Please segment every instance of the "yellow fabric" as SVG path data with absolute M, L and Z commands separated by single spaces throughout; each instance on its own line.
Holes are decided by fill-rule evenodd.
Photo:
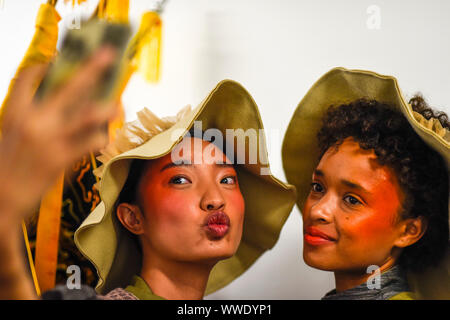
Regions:
M 160 67 L 161 45 L 162 23 L 157 13 L 153 12 L 148 12 L 143 15 L 141 23 L 142 27 L 147 29 L 147 31 L 143 37 L 139 40 L 136 58 L 137 66 L 138 70 L 148 82 L 158 82 L 160 75 Z
M 36 272 L 40 288 L 44 292 L 51 289 L 55 286 L 57 264 L 58 260 L 59 235 L 64 181 L 64 174 L 61 174 L 58 180 L 42 199 L 40 208 L 36 238 L 35 263 Z
M 144 13 L 139 30 L 128 46 L 126 55 L 128 62 L 127 69 L 121 81 L 118 97 L 119 100 L 131 77 L 135 71 L 140 71 L 149 82 L 159 82 L 160 67 L 161 25 L 162 23 L 157 13 L 150 12 L 145 14 Z M 99 18 L 118 23 L 128 23 L 129 7 L 129 0 L 100 0 L 97 10 L 97 15 Z M 114 142 L 116 130 L 122 127 L 125 118 L 124 114 L 123 105 L 120 103 L 118 116 L 109 124 L 109 140 Z
M 398 294 L 393 296 L 387 300 L 415 300 L 414 295 L 412 292 L 402 292 Z
M 81 4 L 87 1 L 88 0 L 64 0 L 66 4 L 67 3 L 71 1 L 72 2 L 72 6 L 75 6 L 75 3 L 80 4 Z M 57 0 L 56 1 L 54 0 L 55 4 Z
M 155 82 L 159 81 L 160 74 L 162 30 L 162 22 L 158 13 L 150 11 L 145 13 L 142 17 L 139 29 L 134 37 L 131 41 L 128 50 L 128 55 L 130 59 L 131 67 L 141 73 L 144 78 L 145 79 L 150 82 Z
M 37 64 L 48 63 L 54 56 L 56 52 L 56 46 L 58 38 L 58 23 L 61 18 L 53 6 L 49 4 L 41 4 L 36 21 L 36 30 L 31 42 L 19 66 L 13 79 L 11 80 L 7 94 L 3 102 L 0 112 L 0 123 L 2 118 L 3 108 L 9 101 L 10 96 L 16 80 L 23 69 Z M 36 84 L 36 90 L 39 84 Z
M 26 225 L 24 221 L 22 221 L 22 229 L 26 248 L 28 261 L 29 263 L 31 274 L 36 292 L 36 293 L 39 297 L 41 294 L 40 288 L 37 277 L 34 265 L 33 257 L 31 252 Z
M 122 78 L 120 84 L 119 90 L 117 94 L 117 100 L 121 102 L 119 102 L 118 111 L 118 115 L 110 122 L 108 127 L 109 139 L 110 142 L 114 141 L 115 139 L 117 129 L 119 129 L 123 126 L 125 115 L 123 104 L 120 100 L 123 93 L 134 71 L 129 62 L 128 63 L 126 69 Z
M 202 120 L 202 129 L 216 128 L 222 132 L 225 138 L 225 130 L 242 128 L 244 131 L 251 128 L 257 130 L 263 127 L 256 104 L 246 90 L 238 83 L 230 80 L 224 80 L 218 84 L 201 104 L 169 129 L 158 134 L 140 146 L 116 156 L 106 164 L 100 186 L 101 203 L 82 224 L 75 234 L 75 242 L 80 251 L 91 261 L 98 271 L 99 282 L 96 288 L 98 292 L 104 294 L 118 287 L 122 287 L 128 284 L 132 276 L 140 273 L 141 254 L 129 232 L 124 232 L 113 211 L 115 202 L 127 178 L 130 163 L 132 159 L 156 159 L 170 152 L 175 145 L 180 142 L 195 120 Z M 231 282 L 246 270 L 267 250 L 274 246 L 279 236 L 281 229 L 295 204 L 296 196 L 295 188 L 280 181 L 270 174 L 269 167 L 259 162 L 255 164 L 237 165 L 237 174 L 246 205 L 244 229 L 241 243 L 235 255 L 231 258 L 220 262 L 213 268 L 207 285 L 206 294 L 216 291 Z M 258 153 L 268 158 L 264 140 L 258 139 Z M 266 169 L 269 174 L 261 176 L 261 169 Z
M 129 17 L 129 0 L 100 0 L 98 8 L 97 16 L 102 19 L 112 22 L 119 23 L 128 23 Z
M 140 26 L 137 33 L 130 42 L 127 49 L 126 55 L 128 62 L 127 70 L 122 78 L 118 96 L 120 97 L 125 89 L 131 77 L 135 71 L 139 71 L 148 82 L 158 82 L 160 77 L 161 31 L 162 22 L 158 14 L 153 12 L 148 12 L 143 15 Z M 118 116 L 109 125 L 109 133 L 110 141 L 114 141 L 116 130 L 123 126 L 125 116 L 122 103 L 120 104 Z
M 322 119 L 330 105 L 338 105 L 350 102 L 360 98 L 374 99 L 390 105 L 393 109 L 402 113 L 415 131 L 426 143 L 440 154 L 446 162 L 448 171 L 450 168 L 450 139 L 448 139 L 448 131 L 444 133 L 440 124 L 433 120 L 427 120 L 414 112 L 401 93 L 397 80 L 393 77 L 362 70 L 350 70 L 343 68 L 334 68 L 321 77 L 310 89 L 296 108 L 286 132 L 283 143 L 282 152 L 283 166 L 288 182 L 296 186 L 298 194 L 297 205 L 301 211 L 309 193 L 312 174 L 319 161 L 319 151 L 317 139 L 317 134 L 322 125 Z M 435 297 L 450 297 L 450 278 L 449 274 L 450 266 L 450 257 L 435 268 L 434 272 L 429 272 L 422 275 L 414 275 L 411 279 L 418 284 L 418 288 L 423 292 L 421 297 L 426 298 L 431 295 Z M 434 285 L 425 285 L 431 282 Z M 432 282 L 430 277 L 435 278 Z

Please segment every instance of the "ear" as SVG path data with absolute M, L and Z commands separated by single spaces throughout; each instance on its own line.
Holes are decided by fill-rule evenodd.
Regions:
M 426 230 L 427 226 L 426 220 L 422 217 L 418 217 L 416 218 L 412 218 L 406 219 L 400 222 L 400 235 L 394 243 L 395 246 L 402 248 L 407 247 L 417 242 L 422 237 Z
M 119 220 L 123 226 L 133 234 L 139 235 L 144 233 L 143 224 L 143 216 L 138 206 L 126 203 L 120 203 L 117 208 L 116 214 Z

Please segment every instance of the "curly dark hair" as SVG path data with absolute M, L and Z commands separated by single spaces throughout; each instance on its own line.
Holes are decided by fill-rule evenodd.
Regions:
M 421 114 L 428 120 L 431 118 L 435 118 L 439 120 L 442 126 L 447 129 L 450 130 L 450 122 L 449 122 L 447 114 L 441 111 L 435 111 L 430 107 L 428 105 L 423 97 L 420 93 L 418 93 L 412 97 L 409 101 L 409 104 L 412 106 L 413 110 Z
M 404 248 L 399 258 L 398 264 L 407 271 L 420 272 L 437 263 L 441 260 L 448 249 L 449 241 L 449 215 L 448 211 L 449 189 L 449 178 L 446 164 L 442 156 L 423 141 L 415 132 L 404 116 L 386 104 L 375 100 L 360 99 L 350 103 L 337 106 L 331 106 L 323 120 L 323 126 L 318 134 L 321 158 L 328 148 L 341 144 L 345 138 L 352 137 L 357 141 L 362 149 L 374 149 L 378 162 L 393 169 L 405 196 L 400 213 L 400 219 L 414 218 L 422 216 L 426 222 L 427 228 L 422 238 L 412 245 Z M 409 101 L 413 109 L 428 118 L 437 117 L 445 128 L 449 128 L 447 116 L 443 113 L 435 114 L 420 95 L 416 95 Z

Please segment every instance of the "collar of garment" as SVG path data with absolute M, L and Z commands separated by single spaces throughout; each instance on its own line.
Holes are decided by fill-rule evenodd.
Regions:
M 140 300 L 165 300 L 165 299 L 161 297 L 154 294 L 149 286 L 145 281 L 144 279 L 139 276 L 135 275 L 132 279 L 130 283 L 125 289 L 127 291 L 131 293 L 135 296 Z
M 370 290 L 368 283 L 364 283 L 356 287 L 340 292 L 336 292 L 336 288 L 326 294 L 321 300 L 387 300 L 399 294 L 410 290 L 403 270 L 397 265 L 396 265 L 380 274 L 380 285 L 376 287 L 376 282 L 371 284 L 375 287 Z

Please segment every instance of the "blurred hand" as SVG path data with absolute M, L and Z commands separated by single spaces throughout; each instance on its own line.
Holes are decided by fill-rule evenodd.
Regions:
M 2 123 L 2 137 L 0 141 L 0 214 L 10 212 L 21 215 L 33 208 L 62 171 L 84 155 L 104 147 L 108 141 L 106 125 L 116 114 L 118 105 L 114 102 L 101 104 L 93 100 L 94 89 L 101 79 L 103 72 L 114 62 L 115 52 L 112 48 L 102 48 L 88 60 L 66 84 L 40 101 L 33 100 L 34 89 L 44 76 L 47 66 L 36 66 L 23 71 L 17 80 L 11 96 L 10 103 L 6 107 Z

